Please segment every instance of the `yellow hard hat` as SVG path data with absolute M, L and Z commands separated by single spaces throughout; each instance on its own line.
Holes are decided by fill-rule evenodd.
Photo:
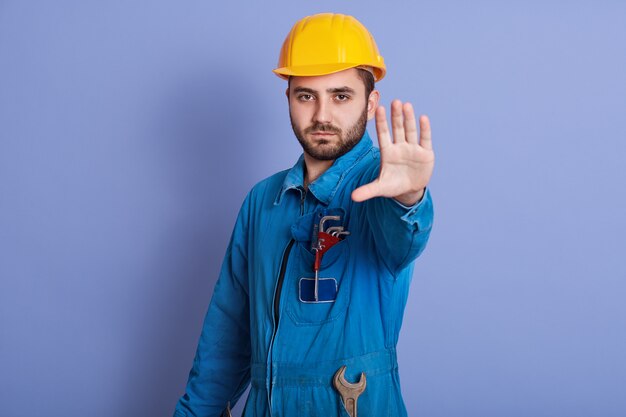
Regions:
M 365 26 L 352 16 L 340 14 L 323 13 L 305 17 L 296 23 L 287 36 L 281 49 L 277 68 L 272 71 L 280 77 L 286 79 L 290 76 L 315 76 L 329 74 L 356 67 L 370 67 L 374 75 L 375 81 L 379 81 L 385 76 L 386 70 L 383 57 L 379 55 L 378 49 L 374 39 Z

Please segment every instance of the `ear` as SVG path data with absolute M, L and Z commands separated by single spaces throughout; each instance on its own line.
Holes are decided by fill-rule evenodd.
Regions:
M 378 106 L 379 101 L 380 97 L 380 94 L 378 90 L 373 90 L 370 94 L 367 101 L 367 119 L 370 120 L 374 117 L 376 109 Z
M 288 86 L 285 92 L 287 99 L 289 99 L 289 88 Z

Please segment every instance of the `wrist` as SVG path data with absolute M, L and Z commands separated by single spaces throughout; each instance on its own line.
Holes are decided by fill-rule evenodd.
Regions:
M 395 200 L 404 205 L 408 207 L 412 206 L 416 204 L 421 200 L 425 193 L 425 189 L 422 189 L 416 192 L 407 193 L 394 197 Z

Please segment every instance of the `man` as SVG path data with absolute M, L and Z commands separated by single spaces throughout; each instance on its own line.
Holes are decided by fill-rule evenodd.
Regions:
M 419 117 L 419 132 L 411 104 L 394 100 L 391 106 L 391 134 L 373 82 L 381 79 L 387 70 L 370 33 L 353 17 L 336 14 L 322 14 L 304 18 L 294 26 L 284 42 L 276 74 L 288 80 L 287 96 L 293 131 L 305 151 L 293 168 L 278 173 L 258 183 L 247 196 L 240 211 L 203 328 L 186 391 L 176 406 L 175 416 L 218 416 L 252 384 L 245 409 L 244 416 L 355 416 L 348 399 L 334 380 L 366 385 L 358 400 L 359 416 L 406 416 L 406 409 L 402 401 L 395 350 L 415 260 L 425 247 L 432 224 L 432 205 L 427 187 L 434 163 L 428 117 Z M 366 121 L 375 117 L 380 152 L 374 147 L 366 129 Z

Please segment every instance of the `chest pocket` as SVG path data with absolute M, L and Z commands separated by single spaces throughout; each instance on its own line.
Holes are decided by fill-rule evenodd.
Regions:
M 324 255 L 320 266 L 318 287 L 320 296 L 319 302 L 311 301 L 310 294 L 315 276 L 313 269 L 314 255 L 302 244 L 298 242 L 295 247 L 294 262 L 290 262 L 289 277 L 290 275 L 286 309 L 287 314 L 296 325 L 319 325 L 331 322 L 344 316 L 349 303 L 352 280 L 351 268 L 349 264 L 350 256 L 350 235 L 330 248 Z

